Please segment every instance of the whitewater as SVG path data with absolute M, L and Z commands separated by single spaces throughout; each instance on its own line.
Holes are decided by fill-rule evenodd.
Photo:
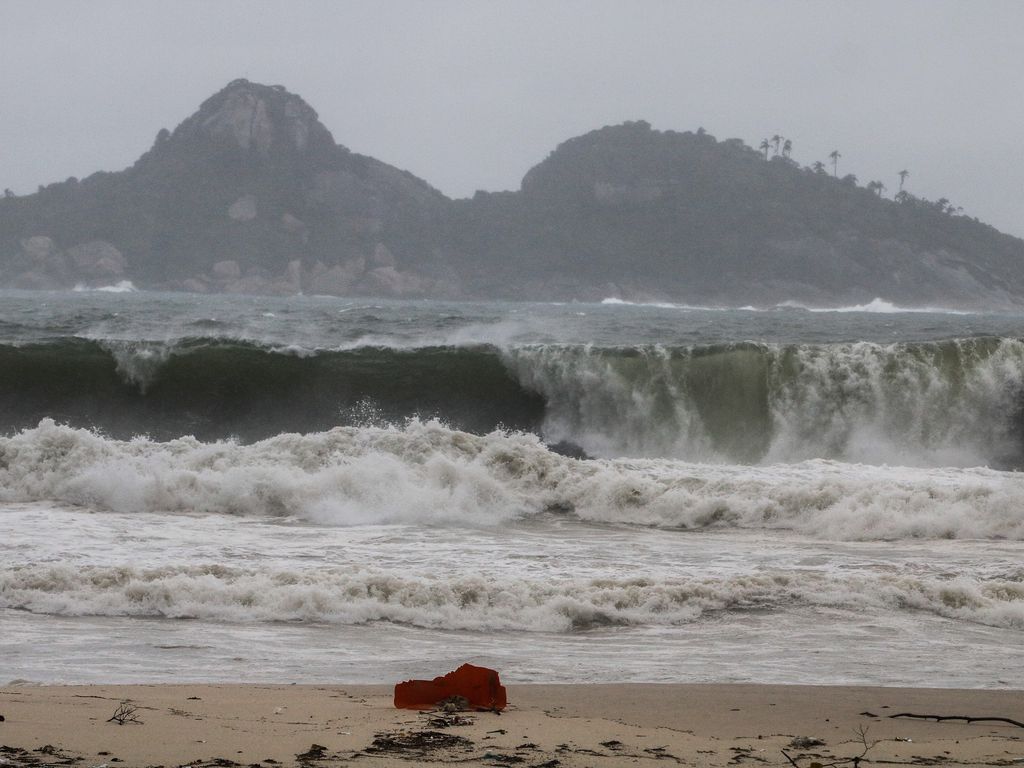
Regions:
M 464 660 L 496 666 L 509 681 L 787 682 L 1018 688 L 1024 685 L 1024 349 L 1024 316 L 929 308 L 906 311 L 881 300 L 832 312 L 794 305 L 730 310 L 665 304 L 525 304 L 219 296 L 102 291 L 55 294 L 3 291 L 0 319 L 0 679 L 44 682 L 153 681 L 381 682 L 443 672 Z

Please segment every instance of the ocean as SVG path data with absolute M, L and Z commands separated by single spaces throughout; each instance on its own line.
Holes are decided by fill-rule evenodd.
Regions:
M 382 683 L 441 674 L 466 661 L 496 667 L 509 682 L 744 682 L 1024 688 L 1024 448 L 1024 315 L 900 309 L 881 301 L 836 311 L 800 306 L 728 309 L 623 302 L 534 304 L 169 294 L 125 290 L 37 293 L 0 291 L 0 679 L 51 683 L 196 681 Z

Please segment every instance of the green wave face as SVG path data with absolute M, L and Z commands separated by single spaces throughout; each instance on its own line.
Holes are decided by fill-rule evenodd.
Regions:
M 73 340 L 0 347 L 0 423 L 7 434 L 48 418 L 124 438 L 143 433 L 162 440 L 190 433 L 201 439 L 234 437 L 247 442 L 285 432 L 314 432 L 335 426 L 402 421 L 410 417 L 437 418 L 452 427 L 482 434 L 498 428 L 541 433 L 546 441 L 570 443 L 592 456 L 661 457 L 733 463 L 791 462 L 815 458 L 882 464 L 1021 466 L 1024 449 L 1021 442 L 1024 345 L 1019 339 L 986 337 L 921 343 L 779 344 L 740 343 L 686 347 L 596 347 L 587 345 L 380 347 L 302 353 L 231 341 L 183 340 L 171 345 Z
M 572 440 L 594 455 L 680 458 L 689 460 L 757 463 L 825 458 L 876 464 L 887 463 L 1018 466 L 1021 459 L 1021 393 L 1024 386 L 1024 344 L 1018 339 L 983 338 L 889 345 L 870 343 L 813 345 L 726 344 L 683 348 L 650 347 L 621 349 L 537 347 L 506 351 L 507 362 L 523 385 L 542 394 L 547 402 L 544 429 L 547 440 Z
M 402 420 L 410 416 L 437 417 L 457 428 L 484 433 L 498 426 L 529 431 L 538 428 L 543 415 L 543 400 L 519 386 L 494 352 L 469 348 L 425 348 L 408 351 L 372 348 L 301 355 L 237 343 L 183 342 L 173 346 L 69 340 L 57 343 L 16 347 L 0 346 L 0 419 L 8 432 L 36 424 L 43 418 L 96 429 L 121 438 L 143 433 L 162 440 L 189 433 L 201 439 L 237 437 L 247 442 L 285 432 L 312 432 L 343 425 Z

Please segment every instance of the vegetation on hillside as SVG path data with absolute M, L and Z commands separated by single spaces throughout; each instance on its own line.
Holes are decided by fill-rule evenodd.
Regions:
M 956 213 L 947 200 L 931 202 L 902 191 L 891 201 L 880 196 L 880 182 L 861 187 L 854 176 L 837 177 L 819 163 L 803 168 L 790 158 L 791 141 L 777 135 L 755 149 L 734 138 L 720 142 L 705 132 L 655 131 L 644 121 L 603 128 L 567 141 L 525 176 L 520 193 L 481 194 L 457 204 L 450 236 L 467 269 L 486 260 L 492 267 L 478 273 L 482 291 L 498 290 L 516 274 L 535 278 L 539 284 L 559 286 L 583 273 L 594 287 L 611 282 L 627 293 L 641 291 L 686 297 L 715 296 L 771 300 L 776 282 L 782 291 L 803 286 L 831 295 L 891 295 L 894 287 L 909 299 L 954 292 L 953 287 L 930 278 L 929 253 L 954 270 L 964 269 L 981 287 L 1019 292 L 1024 288 L 1024 242 Z
M 905 189 L 909 171 L 902 170 L 891 200 L 880 180 L 861 185 L 853 174 L 839 176 L 840 150 L 804 168 L 792 159 L 793 141 L 777 133 L 754 149 L 738 139 L 719 141 L 705 132 L 655 131 L 644 120 L 605 127 L 564 142 L 524 177 L 519 192 L 478 193 L 471 199 L 452 201 L 410 174 L 339 146 L 308 105 L 282 88 L 235 81 L 172 132 L 161 130 L 152 148 L 129 169 L 45 186 L 33 195 L 0 198 L 0 283 L 45 287 L 120 274 L 144 286 L 212 290 L 270 290 L 537 299 L 597 298 L 613 295 L 747 303 L 802 299 L 833 302 L 884 297 L 895 301 L 980 303 L 1024 296 L 1024 243 L 964 215 L 946 199 L 928 202 Z

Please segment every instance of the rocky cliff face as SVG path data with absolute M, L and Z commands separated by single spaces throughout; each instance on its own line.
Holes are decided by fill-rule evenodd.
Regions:
M 910 304 L 1009 305 L 1024 297 L 1024 242 L 909 194 L 898 201 L 882 199 L 850 178 L 839 180 L 780 157 L 769 160 L 738 140 L 719 141 L 704 132 L 657 131 L 641 121 L 606 127 L 566 141 L 524 176 L 521 189 L 453 202 L 413 175 L 339 145 L 308 104 L 282 87 L 235 80 L 172 131 L 160 131 L 152 148 L 127 170 L 51 185 L 30 196 L 0 200 L 0 285 L 51 288 L 133 281 L 141 287 L 198 291 L 530 299 L 597 299 L 608 297 L 744 304 L 799 300 L 823 304 L 860 303 L 879 297 Z
M 199 133 L 228 142 L 244 151 L 252 150 L 266 157 L 274 151 L 291 151 L 299 153 L 310 151 L 332 151 L 335 142 L 328 130 L 320 123 L 316 112 L 299 97 L 289 93 L 281 86 L 264 87 L 244 80 L 237 80 L 202 105 L 198 113 L 187 120 L 174 133 L 183 137 Z
M 211 140 L 247 152 L 252 151 L 265 158 L 278 153 L 313 154 L 321 157 L 331 154 L 335 148 L 335 142 L 329 131 L 320 123 L 317 113 L 298 96 L 290 93 L 282 86 L 265 86 L 240 79 L 233 82 L 202 104 L 197 112 L 182 123 L 169 138 L 173 141 Z

